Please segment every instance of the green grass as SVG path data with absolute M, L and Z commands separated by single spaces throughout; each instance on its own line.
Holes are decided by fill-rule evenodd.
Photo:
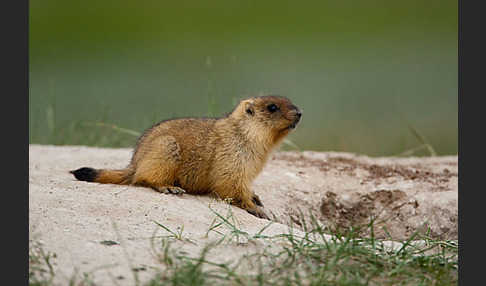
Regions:
M 33 240 L 29 242 L 29 286 L 48 286 L 55 285 L 53 281 L 56 275 L 54 268 L 56 264 L 57 254 L 45 250 L 42 244 L 37 240 Z M 81 273 L 74 272 L 70 278 L 67 285 L 72 286 L 86 286 L 95 285 L 92 281 L 93 273 Z
M 458 249 L 456 241 L 439 241 L 415 235 L 400 243 L 398 247 L 391 248 L 384 242 L 371 237 L 363 238 L 358 237 L 359 229 L 350 229 L 344 233 L 335 233 L 329 238 L 326 230 L 315 221 L 304 224 L 305 232 L 304 237 L 299 237 L 291 233 L 269 236 L 262 235 L 264 229 L 253 236 L 239 229 L 229 219 L 215 213 L 220 220 L 219 226 L 226 225 L 231 230 L 219 242 L 207 245 L 197 257 L 190 256 L 171 247 L 172 240 L 167 238 L 160 240 L 159 260 L 163 266 L 160 271 L 147 285 L 316 285 L 457 285 L 457 257 Z M 260 252 L 250 253 L 231 265 L 208 260 L 206 255 L 219 243 L 230 243 L 237 244 L 242 236 L 248 243 L 259 240 L 265 241 L 271 245 L 285 245 L 277 252 L 266 249 Z M 414 239 L 421 239 L 421 244 L 414 243 Z M 243 273 L 240 268 L 246 269 Z
M 238 228 L 231 211 L 225 216 L 214 211 L 215 218 L 207 233 L 213 232 L 222 238 L 205 245 L 198 254 L 189 254 L 181 250 L 180 243 L 195 243 L 185 237 L 182 226 L 174 231 L 159 222 L 154 222 L 167 232 L 167 236 L 152 237 L 151 246 L 160 264 L 152 278 L 143 284 L 137 279 L 135 285 L 153 286 L 162 285 L 457 285 L 458 277 L 458 248 L 457 241 L 439 241 L 415 234 L 405 241 L 395 242 L 393 248 L 387 242 L 373 238 L 373 222 L 368 225 L 371 229 L 369 237 L 358 237 L 359 229 L 352 228 L 340 233 L 331 233 L 313 218 L 303 223 L 304 235 L 299 237 L 294 230 L 277 235 L 264 235 L 271 222 L 254 235 Z M 30 248 L 29 271 L 29 285 L 50 285 L 55 274 L 52 265 L 55 254 L 47 253 L 33 243 Z M 220 245 L 228 245 L 233 247 L 250 246 L 254 243 L 265 245 L 263 249 L 247 253 L 237 260 L 230 263 L 222 263 L 208 258 L 213 251 L 217 252 Z M 74 275 L 70 285 L 90 285 L 93 274 Z M 177 241 L 178 247 L 173 246 Z
M 29 285 L 51 285 L 54 274 L 54 270 L 52 264 L 56 257 L 56 254 L 45 251 L 40 243 L 36 241 L 37 242 L 31 242 L 29 246 Z

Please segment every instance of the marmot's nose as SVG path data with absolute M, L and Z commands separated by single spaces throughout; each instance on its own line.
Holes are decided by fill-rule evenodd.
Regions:
M 297 118 L 297 120 L 301 120 L 300 119 L 302 115 L 302 112 L 301 111 L 297 106 L 293 105 L 289 106 L 289 109 L 293 109 L 294 112 L 295 110 L 295 115 Z

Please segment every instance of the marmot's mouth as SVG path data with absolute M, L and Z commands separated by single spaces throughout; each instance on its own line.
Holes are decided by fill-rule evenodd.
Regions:
M 296 116 L 292 123 L 285 128 L 281 130 L 283 131 L 295 129 L 298 123 L 300 122 L 301 116 L 302 115 L 301 112 L 297 112 Z
M 296 126 L 300 121 L 301 117 L 301 113 L 299 112 L 297 115 L 296 119 L 294 121 L 290 126 L 289 124 L 289 129 L 294 129 Z
M 299 123 L 300 119 L 301 118 L 298 118 L 295 120 L 286 128 L 284 129 L 288 129 L 292 130 L 290 129 L 295 129 L 297 124 Z

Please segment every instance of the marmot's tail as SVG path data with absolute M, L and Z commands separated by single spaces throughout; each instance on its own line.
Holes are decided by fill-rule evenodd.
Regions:
M 126 185 L 130 183 L 131 177 L 131 172 L 127 169 L 117 170 L 97 169 L 86 167 L 85 167 L 70 171 L 70 173 L 74 175 L 76 179 L 82 181 L 103 183 L 108 184 L 108 183 Z

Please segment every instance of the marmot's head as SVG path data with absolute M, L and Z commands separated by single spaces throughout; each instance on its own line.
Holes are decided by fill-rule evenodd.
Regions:
M 235 117 L 246 122 L 245 126 L 250 127 L 255 136 L 268 137 L 273 143 L 277 143 L 287 135 L 291 130 L 295 128 L 301 118 L 302 114 L 298 107 L 294 106 L 288 98 L 280 96 L 260 96 L 242 100 L 232 113 L 231 116 Z

